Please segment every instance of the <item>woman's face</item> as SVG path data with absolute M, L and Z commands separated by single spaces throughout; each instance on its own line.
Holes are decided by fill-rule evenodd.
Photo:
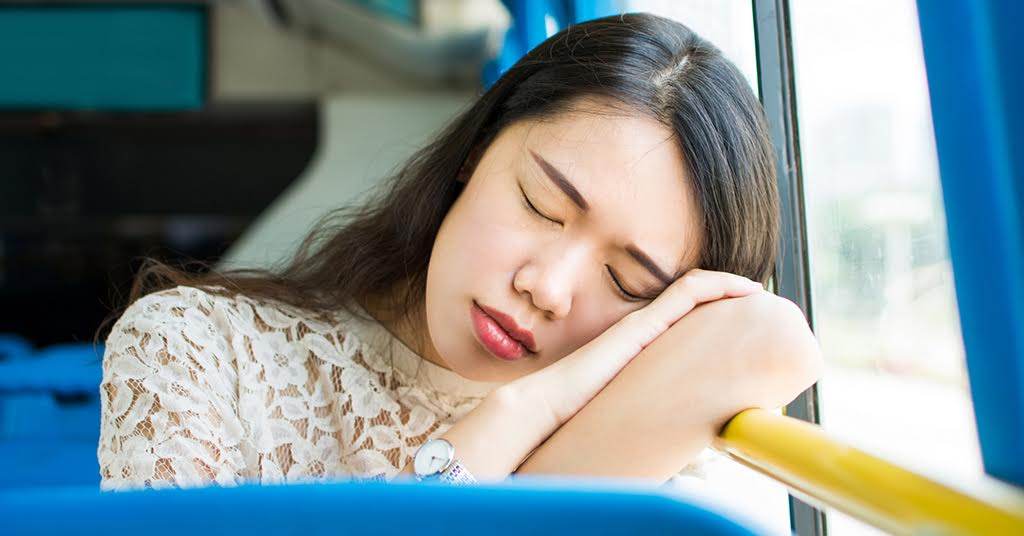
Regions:
M 682 154 L 670 130 L 650 118 L 620 113 L 601 115 L 575 111 L 544 121 L 519 122 L 504 129 L 482 155 L 460 196 L 444 219 L 434 244 L 428 270 L 425 315 L 431 342 L 423 350 L 425 357 L 471 380 L 510 381 L 542 368 L 573 352 L 634 310 L 640 309 L 697 260 L 698 216 Z M 489 350 L 474 327 L 473 304 L 503 312 L 534 336 L 536 351 L 514 360 L 502 359 Z

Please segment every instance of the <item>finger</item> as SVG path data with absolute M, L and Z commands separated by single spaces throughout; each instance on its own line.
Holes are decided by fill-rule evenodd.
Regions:
M 761 284 L 739 275 L 723 272 L 694 269 L 681 276 L 650 304 L 636 313 L 655 328 L 666 329 L 699 304 L 728 297 L 740 297 L 765 290 Z

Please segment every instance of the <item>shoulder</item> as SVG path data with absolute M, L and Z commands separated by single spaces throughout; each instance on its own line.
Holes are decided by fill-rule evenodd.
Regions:
M 246 304 L 241 296 L 231 297 L 219 295 L 215 291 L 191 286 L 178 286 L 146 294 L 131 303 L 112 326 L 104 345 L 104 378 L 166 378 L 180 381 L 221 376 L 230 380 L 238 352 L 259 335 L 253 307 Z
M 215 312 L 224 306 L 222 298 L 210 292 L 194 287 L 178 286 L 145 295 L 131 303 L 122 313 L 114 324 L 108 337 L 108 344 L 116 342 L 116 338 L 125 334 L 139 335 L 147 333 L 178 331 L 188 328 L 192 331 L 198 328 L 204 328 L 203 339 L 215 334 Z
M 104 354 L 105 374 L 118 369 L 122 372 L 137 369 L 140 364 L 151 371 L 173 369 L 172 363 L 202 362 L 215 355 L 215 361 L 230 361 L 231 353 L 227 335 L 231 328 L 225 321 L 223 298 L 198 288 L 179 286 L 145 295 L 129 305 L 114 324 L 106 339 Z
M 185 317 L 185 313 L 190 310 L 201 311 L 210 311 L 221 297 L 212 292 L 195 287 L 185 286 L 177 286 L 144 295 L 133 302 L 125 309 L 119 320 L 145 317 L 152 318 L 165 317 L 169 319 Z
M 286 330 L 297 327 L 301 323 L 320 331 L 330 329 L 330 323 L 323 322 L 312 312 L 272 300 L 261 298 L 252 298 L 244 294 L 225 295 L 216 291 L 223 287 L 201 288 L 181 285 L 142 296 L 127 307 L 115 324 L 112 333 L 129 329 L 144 331 L 172 327 L 206 327 L 209 335 L 236 331 L 254 335 L 264 332 Z

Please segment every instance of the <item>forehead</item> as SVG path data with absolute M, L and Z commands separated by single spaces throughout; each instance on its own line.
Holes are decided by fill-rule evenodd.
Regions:
M 699 220 L 684 158 L 673 131 L 649 117 L 624 112 L 596 113 L 585 110 L 522 124 L 516 158 L 531 184 L 538 185 L 575 212 L 574 206 L 548 178 L 531 153 L 541 156 L 573 184 L 590 206 L 590 210 L 582 216 L 587 228 L 622 244 L 633 243 L 651 255 L 658 264 L 670 272 L 683 269 L 695 260 Z

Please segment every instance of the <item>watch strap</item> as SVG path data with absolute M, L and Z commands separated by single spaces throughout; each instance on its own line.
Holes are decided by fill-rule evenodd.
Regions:
M 462 465 L 458 459 L 455 459 L 449 467 L 438 476 L 439 481 L 455 485 L 466 485 L 475 484 L 477 481 L 466 468 Z

